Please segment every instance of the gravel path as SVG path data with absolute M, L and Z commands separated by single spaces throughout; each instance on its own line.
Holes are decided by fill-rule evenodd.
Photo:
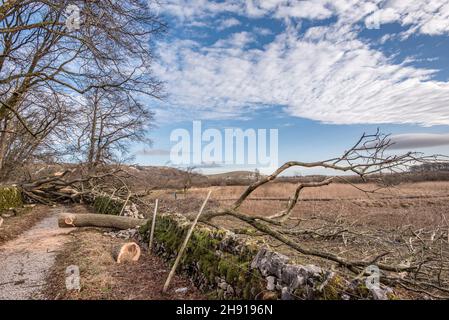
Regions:
M 49 209 L 54 213 L 39 222 L 34 226 L 16 239 L 8 242 L 0 246 L 0 300 L 33 299 L 42 299 L 41 291 L 42 287 L 45 283 L 45 278 L 47 273 L 54 263 L 57 252 L 69 239 L 67 234 L 74 229 L 62 229 L 57 226 L 57 214 L 63 210 L 63 207 Z

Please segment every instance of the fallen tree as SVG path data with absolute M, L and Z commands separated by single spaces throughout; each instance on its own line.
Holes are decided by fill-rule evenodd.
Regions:
M 405 287 L 409 290 L 425 294 L 435 298 L 449 298 L 449 229 L 442 227 L 437 230 L 424 231 L 402 230 L 390 237 L 384 234 L 362 233 L 351 225 L 343 227 L 338 221 L 328 222 L 323 219 L 323 226 L 313 230 L 303 226 L 306 219 L 292 216 L 293 210 L 301 198 L 301 194 L 305 189 L 326 186 L 341 180 L 366 193 L 374 193 L 388 186 L 381 181 L 384 175 L 394 173 L 405 172 L 412 166 L 419 164 L 447 161 L 444 156 L 425 156 L 419 153 L 409 152 L 402 154 L 394 154 L 390 148 L 393 144 L 388 135 L 383 135 L 379 131 L 371 135 L 364 134 L 355 145 L 338 157 L 323 161 L 311 162 L 290 161 L 284 164 L 273 173 L 249 185 L 237 200 L 228 208 L 206 212 L 200 221 L 214 227 L 214 218 L 225 217 L 239 220 L 252 228 L 263 237 L 268 237 L 302 255 L 311 256 L 335 263 L 335 267 L 341 267 L 358 276 L 368 274 L 367 268 L 374 265 L 380 269 L 383 281 Z M 322 181 L 298 183 L 284 210 L 270 214 L 260 215 L 241 211 L 242 204 L 258 189 L 266 184 L 274 181 L 287 170 L 294 167 L 327 169 L 337 172 L 348 172 L 359 176 L 363 182 L 375 175 L 379 188 L 372 190 L 366 190 L 345 180 L 343 176 L 323 176 Z M 346 247 L 347 237 L 352 238 L 368 239 L 379 244 L 376 252 L 368 251 L 361 253 L 358 258 L 346 257 L 340 253 L 309 247 L 301 241 L 301 236 L 319 237 L 324 240 L 341 236 Z M 386 243 L 394 243 L 388 247 Z
M 112 215 L 96 214 L 80 214 L 62 213 L 58 218 L 58 223 L 59 227 L 63 228 L 78 227 L 93 227 L 112 228 L 122 230 L 130 229 L 138 227 L 143 225 L 147 223 L 148 219 L 138 219 L 127 217 L 116 216 Z
M 140 213 L 136 203 L 141 203 L 140 198 L 148 193 L 133 193 L 128 186 L 127 181 L 132 175 L 119 167 L 115 169 L 107 166 L 103 168 L 96 168 L 95 171 L 78 165 L 77 167 L 42 177 L 29 178 L 28 181 L 19 184 L 18 186 L 24 198 L 27 202 L 44 204 L 45 205 L 54 205 L 62 203 L 81 203 L 93 205 L 98 213 L 105 213 L 136 218 L 144 218 Z
M 104 180 L 121 180 L 119 174 L 123 173 L 120 169 L 110 170 L 103 173 L 95 173 L 83 172 L 83 167 L 71 169 L 56 173 L 50 176 L 36 178 L 20 184 L 23 195 L 31 201 L 47 205 L 52 205 L 58 203 L 91 202 L 93 198 L 101 193 L 102 187 L 105 187 Z

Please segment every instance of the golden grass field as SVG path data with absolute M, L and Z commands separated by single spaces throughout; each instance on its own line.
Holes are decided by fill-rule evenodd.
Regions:
M 299 201 L 294 210 L 292 216 L 305 218 L 317 215 L 336 216 L 344 217 L 359 224 L 366 224 L 381 227 L 397 227 L 411 224 L 417 227 L 426 227 L 444 223 L 444 216 L 449 222 L 449 182 L 420 182 L 402 184 L 394 187 L 378 190 L 374 193 L 366 193 L 356 188 L 373 191 L 379 188 L 374 184 L 360 184 L 355 187 L 349 184 L 334 184 L 318 188 L 305 189 L 300 197 L 303 201 Z M 289 183 L 266 184 L 254 192 L 241 208 L 244 213 L 267 216 L 271 215 L 285 208 L 288 198 L 294 194 L 295 184 Z M 196 188 L 189 191 L 189 197 L 200 197 L 206 194 L 206 190 L 213 189 L 212 198 L 219 201 L 221 206 L 230 205 L 245 190 L 245 186 L 226 186 L 224 187 Z
M 449 182 L 441 181 L 443 182 L 427 182 L 407 183 L 401 184 L 397 186 L 379 190 L 373 194 L 369 194 L 370 197 L 381 198 L 379 197 L 410 196 L 449 196 Z M 324 199 L 328 198 L 339 199 L 367 198 L 368 194 L 356 189 L 359 188 L 365 190 L 372 191 L 379 188 L 375 183 L 358 184 L 354 186 L 349 184 L 335 183 L 328 186 L 305 189 L 302 194 L 302 198 L 309 199 Z M 289 197 L 295 190 L 296 184 L 290 183 L 273 183 L 262 186 L 253 193 L 252 197 L 268 197 L 272 198 L 277 197 Z M 246 187 L 244 186 L 226 186 L 222 187 L 209 187 L 213 190 L 215 198 L 220 199 L 238 196 Z M 191 192 L 196 192 L 201 189 L 191 189 Z

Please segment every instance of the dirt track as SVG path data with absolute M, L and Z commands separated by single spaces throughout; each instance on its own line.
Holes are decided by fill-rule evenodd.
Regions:
M 170 268 L 159 257 L 150 255 L 145 249 L 139 262 L 128 265 L 117 265 L 110 254 L 110 246 L 125 241 L 105 236 L 101 230 L 79 229 L 69 235 L 75 228 L 59 228 L 57 222 L 58 213 L 65 211 L 80 213 L 89 212 L 84 206 L 67 207 L 62 206 L 57 208 L 38 208 L 42 211 L 48 210 L 49 215 L 15 238 L 0 245 L 0 300 L 59 299 L 204 299 L 188 279 L 182 276 L 176 275 L 169 293 L 162 295 L 161 290 Z M 65 289 L 66 267 L 73 264 L 80 265 L 82 273 L 82 288 L 81 292 Z M 188 288 L 188 293 L 175 293 L 176 288 Z M 30 226 L 35 221 L 30 219 Z
M 7 299 L 42 299 L 41 290 L 45 284 L 45 281 L 48 270 L 53 266 L 58 250 L 69 240 L 68 233 L 73 229 L 59 229 L 57 223 L 57 215 L 63 208 L 49 208 L 53 214 L 39 222 L 34 226 L 16 239 L 8 242 L 0 246 L 0 299 L 4 300 Z

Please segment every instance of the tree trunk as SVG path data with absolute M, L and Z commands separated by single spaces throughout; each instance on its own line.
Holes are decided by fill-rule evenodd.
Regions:
M 4 161 L 6 153 L 7 142 L 7 138 L 8 132 L 7 134 L 8 126 L 8 119 L 6 118 L 2 120 L 0 120 L 1 128 L 2 131 L 0 133 L 0 171 L 2 171 L 4 163 Z
M 134 242 L 131 242 L 116 246 L 112 250 L 112 255 L 114 259 L 117 263 L 131 262 L 138 261 L 140 257 L 141 253 L 141 249 L 140 249 L 139 245 Z
M 91 168 L 94 166 L 94 160 L 96 141 L 97 121 L 97 104 L 95 101 L 94 106 L 91 127 L 90 138 L 88 156 L 88 163 Z
M 103 114 L 101 117 L 100 115 L 99 131 L 97 140 L 96 144 L 95 156 L 94 161 L 95 165 L 98 165 L 102 159 L 102 151 L 103 153 L 102 141 L 104 137 L 105 122 L 105 118 Z
M 102 214 L 76 214 L 64 213 L 59 216 L 58 220 L 58 224 L 60 228 L 79 227 L 99 227 L 119 229 L 124 230 L 138 227 L 147 223 L 148 219 L 137 219 L 133 218 Z

